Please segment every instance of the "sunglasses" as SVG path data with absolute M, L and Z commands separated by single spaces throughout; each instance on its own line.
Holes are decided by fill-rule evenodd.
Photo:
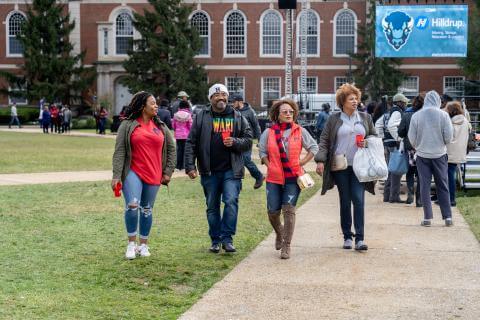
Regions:
M 279 112 L 284 115 L 292 114 L 293 116 L 294 112 L 293 110 L 283 110 Z

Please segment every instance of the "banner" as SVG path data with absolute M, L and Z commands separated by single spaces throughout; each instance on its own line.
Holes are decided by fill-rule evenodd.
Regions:
M 468 24 L 468 5 L 416 5 L 414 6 L 376 6 L 376 42 L 375 53 L 376 57 L 466 57 L 467 52 Z

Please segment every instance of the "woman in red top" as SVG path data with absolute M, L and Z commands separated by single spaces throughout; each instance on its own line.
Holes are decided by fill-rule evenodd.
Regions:
M 168 185 L 175 166 L 175 142 L 171 133 L 164 123 L 159 120 L 157 116 L 158 107 L 153 95 L 143 91 L 134 95 L 130 104 L 125 113 L 126 118 L 121 124 L 118 131 L 113 159 L 113 169 L 112 190 L 123 181 L 123 192 L 126 205 L 125 220 L 128 237 L 128 244 L 126 254 L 126 259 L 134 259 L 137 254 L 144 257 L 151 256 L 147 243 L 152 224 L 152 210 L 160 184 Z M 136 245 L 137 229 L 139 229 L 140 246 Z

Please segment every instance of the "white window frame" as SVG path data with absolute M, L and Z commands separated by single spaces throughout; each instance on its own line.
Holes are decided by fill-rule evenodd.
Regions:
M 419 94 L 419 76 L 408 76 L 403 80 L 401 84 L 397 89 L 397 91 L 402 93 L 406 96 L 411 96 L 409 97 L 416 96 Z M 410 92 L 405 92 L 404 88 L 405 89 L 411 89 L 409 88 L 403 84 L 407 81 L 412 80 L 412 79 L 416 79 L 416 86 L 415 90 L 416 90 L 414 93 Z
M 14 58 L 19 57 L 23 57 L 23 53 L 21 54 L 14 54 L 10 53 L 10 37 L 9 33 L 10 29 L 10 21 L 11 17 L 15 14 L 19 14 L 23 16 L 25 20 L 27 19 L 26 15 L 22 12 L 18 10 L 13 10 L 8 14 L 4 23 L 5 23 L 5 28 L 6 34 L 5 32 L 6 40 L 6 57 L 10 57 Z
M 189 19 L 190 23 L 192 18 L 195 14 L 200 13 L 201 13 L 205 15 L 207 19 L 208 31 L 207 53 L 208 54 L 199 54 L 194 56 L 197 58 L 210 58 L 211 56 L 211 20 L 210 16 L 206 11 L 200 10 L 194 10 L 189 17 Z
M 354 37 L 354 54 L 357 53 L 357 48 L 358 30 L 357 26 L 358 18 L 356 14 L 353 10 L 347 9 L 339 9 L 341 10 L 337 11 L 333 19 L 333 25 L 334 23 L 333 32 L 333 57 L 347 57 L 350 55 L 346 54 L 337 54 L 336 51 L 337 26 L 337 17 L 342 13 L 346 11 L 347 11 L 353 15 L 354 19 L 354 30 L 355 28 Z
M 315 79 L 315 92 L 308 92 L 302 94 L 317 94 L 318 92 L 318 77 L 316 76 L 307 76 L 307 81 L 308 83 L 308 79 Z M 301 85 L 300 81 L 300 77 L 297 77 L 297 92 L 300 92 L 300 85 Z
M 238 77 L 232 76 L 226 76 L 225 78 L 225 82 L 226 86 L 230 93 L 230 95 L 235 94 L 233 93 L 238 94 L 238 91 L 236 91 L 230 90 L 229 83 L 229 79 L 230 79 L 234 81 L 236 80 L 234 79 L 241 80 L 242 87 L 241 85 L 241 91 L 242 97 L 245 101 L 245 77 L 243 76 L 236 76 Z
M 260 35 L 259 39 L 260 57 L 265 57 L 282 58 L 283 56 L 283 40 L 284 42 L 283 28 L 284 22 L 281 14 L 276 10 L 272 9 L 267 9 L 269 10 L 264 11 L 261 16 L 260 19 Z M 268 13 L 272 13 L 276 14 L 280 21 L 280 54 L 264 54 L 263 51 L 263 40 L 264 18 Z
M 224 58 L 243 58 L 247 56 L 248 38 L 247 18 L 246 16 L 241 10 L 235 9 L 236 10 L 231 10 L 226 13 L 224 17 L 223 24 L 223 38 L 224 42 L 223 55 Z M 244 54 L 228 54 L 227 51 L 227 18 L 233 13 L 238 13 L 243 17 L 244 21 Z
M 338 79 L 343 78 L 346 80 L 342 85 L 345 83 L 348 83 L 348 76 L 335 76 L 334 79 L 334 92 L 336 92 L 340 86 L 337 86 L 337 83 Z
M 307 14 L 308 12 L 312 12 L 315 16 L 317 19 L 317 53 L 315 54 L 308 54 L 308 40 L 307 43 L 307 57 L 320 57 L 320 31 L 321 33 L 320 26 L 320 17 L 318 13 L 314 10 L 312 9 L 308 9 L 304 11 L 301 11 L 296 20 L 296 54 L 298 58 L 300 55 L 300 34 L 301 30 L 300 19 L 303 14 Z
M 457 82 L 458 80 L 463 81 L 465 81 L 465 77 L 463 76 L 444 76 L 443 79 L 443 94 L 446 94 L 454 98 L 459 95 L 453 96 L 452 91 L 446 91 L 446 84 L 447 78 L 457 78 Z M 465 92 L 465 87 L 464 87 L 462 92 L 457 91 L 453 91 L 453 92 L 458 93 L 460 93 L 460 96 L 464 96 Z
M 117 20 L 120 15 L 124 14 L 128 14 L 130 17 L 132 21 L 133 34 L 132 35 L 132 41 L 135 40 L 135 29 L 133 26 L 133 19 L 134 21 L 133 13 L 129 10 L 120 10 L 115 16 L 113 22 L 113 55 L 119 57 L 128 57 L 128 54 L 118 54 L 117 51 Z
M 23 105 L 28 105 L 28 100 L 29 99 L 25 98 L 25 102 L 16 102 L 16 105 L 20 106 Z M 8 104 L 11 105 L 15 102 L 13 100 L 12 102 L 10 95 L 8 95 Z M 22 91 L 20 90 L 12 90 L 12 87 L 9 86 L 8 89 L 10 91 Z
M 266 78 L 274 78 L 278 79 L 279 83 L 279 98 L 277 99 L 280 99 L 282 95 L 282 77 L 272 76 L 261 77 L 261 105 L 262 107 L 266 107 L 268 105 L 264 104 L 264 83 Z

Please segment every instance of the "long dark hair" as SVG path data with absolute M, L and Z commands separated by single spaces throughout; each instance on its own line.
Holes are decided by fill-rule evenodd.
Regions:
M 149 93 L 145 91 L 140 91 L 135 94 L 132 98 L 131 102 L 127 107 L 125 111 L 125 119 L 130 120 L 135 120 L 141 116 L 144 108 L 146 105 L 149 97 L 154 97 L 153 94 Z M 157 116 L 154 116 L 152 119 L 157 126 L 160 127 L 161 122 Z

